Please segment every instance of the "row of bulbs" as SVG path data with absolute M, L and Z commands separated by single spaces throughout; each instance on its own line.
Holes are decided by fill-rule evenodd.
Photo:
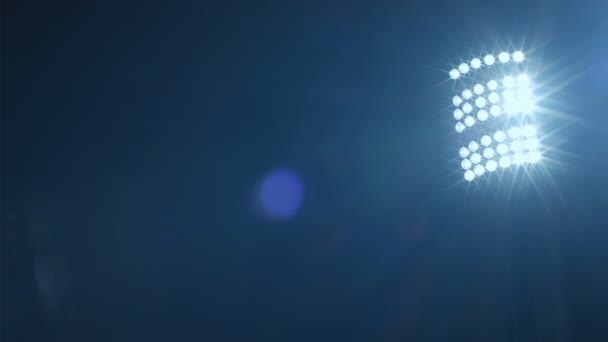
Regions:
M 488 66 L 495 64 L 496 60 L 495 56 L 491 54 L 487 54 L 483 59 L 478 58 L 474 58 L 468 63 L 462 63 L 456 68 L 450 70 L 449 74 L 451 79 L 455 80 L 466 74 L 471 70 L 475 70 L 480 68 L 484 64 Z M 517 51 L 510 55 L 508 52 L 502 52 L 498 54 L 498 61 L 503 64 L 507 63 L 512 60 L 517 63 L 524 62 L 524 53 L 521 51 Z

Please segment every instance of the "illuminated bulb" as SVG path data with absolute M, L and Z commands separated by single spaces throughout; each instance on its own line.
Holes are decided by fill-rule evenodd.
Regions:
M 456 109 L 454 112 L 454 118 L 457 120 L 461 120 L 464 115 L 464 114 L 460 109 Z
M 486 163 L 486 167 L 487 171 L 492 172 L 494 172 L 497 168 L 497 162 L 494 160 L 490 160 Z
M 462 133 L 464 131 L 465 127 L 463 123 L 459 122 L 455 125 L 455 129 L 457 133 Z
M 482 109 L 477 114 L 477 118 L 481 121 L 485 121 L 487 120 L 489 115 L 488 112 Z
M 503 142 L 505 140 L 506 136 L 506 134 L 502 131 L 497 131 L 494 135 L 494 139 L 498 142 Z
M 495 57 L 493 55 L 489 54 L 484 57 L 484 63 L 489 66 L 494 64 L 495 62 Z
M 471 116 L 467 116 L 464 121 L 465 125 L 468 127 L 472 127 L 475 123 L 475 119 Z
M 481 155 L 477 153 L 473 153 L 470 158 L 471 162 L 475 164 L 479 164 L 481 161 Z
M 465 158 L 468 157 L 469 154 L 469 150 L 465 147 L 461 147 L 459 151 L 459 153 L 461 158 Z
M 467 159 L 463 159 L 461 163 L 461 167 L 465 170 L 466 170 L 470 169 L 472 165 L 471 161 Z
M 479 69 L 481 66 L 481 60 L 478 58 L 473 58 L 470 63 L 471 67 L 474 69 Z
M 461 74 L 465 74 L 468 73 L 469 69 L 469 68 L 468 64 L 464 63 L 463 63 L 459 65 L 458 69 Z
M 491 145 L 492 141 L 492 140 L 489 136 L 485 135 L 481 138 L 481 140 L 480 141 L 483 146 L 487 146 Z
M 453 102 L 454 106 L 458 107 L 459 106 L 461 105 L 463 101 L 460 97 L 456 95 L 456 96 L 453 97 Z
M 476 176 L 482 176 L 485 172 L 485 168 L 481 165 L 476 165 L 474 168 L 474 172 Z
M 510 59 L 510 55 L 506 52 L 501 52 L 498 57 L 500 62 L 503 63 L 507 63 Z M 462 73 L 462 70 L 461 71 Z
M 523 61 L 524 59 L 524 53 L 521 51 L 517 51 L 513 53 L 513 60 L 518 63 Z
M 478 95 L 480 95 L 484 92 L 484 88 L 483 85 L 479 84 L 476 84 L 473 88 L 474 93 Z
M 498 86 L 498 82 L 494 80 L 490 80 L 487 84 L 487 86 L 490 91 L 494 91 L 496 90 Z
M 474 180 L 475 176 L 474 172 L 470 170 L 467 170 L 464 174 L 465 181 L 466 180 L 470 182 Z
M 449 73 L 451 79 L 455 80 L 459 78 L 460 76 L 460 72 L 456 69 L 452 69 Z

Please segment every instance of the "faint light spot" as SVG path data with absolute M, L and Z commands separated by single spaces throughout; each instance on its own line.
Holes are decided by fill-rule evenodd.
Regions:
M 297 213 L 300 208 L 304 191 L 302 182 L 296 173 L 287 169 L 280 169 L 274 171 L 265 178 L 262 183 L 259 192 L 259 199 L 265 214 L 272 218 L 285 219 L 291 218 Z

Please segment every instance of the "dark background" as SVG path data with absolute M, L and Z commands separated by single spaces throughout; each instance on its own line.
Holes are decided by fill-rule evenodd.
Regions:
M 379 341 L 608 341 L 608 4 L 603 0 L 563 1 L 150 1 L 4 1 L 2 5 L 2 332 L 4 341 L 327 341 L 357 340 Z M 457 147 L 450 110 L 452 92 L 447 72 L 454 65 L 484 51 L 517 47 L 533 52 L 535 69 L 542 70 L 545 88 L 552 91 L 544 104 L 554 114 L 543 117 L 555 143 L 541 171 L 532 177 L 514 173 L 466 184 L 458 170 Z M 255 203 L 256 188 L 268 171 L 287 166 L 301 177 L 306 192 L 297 216 L 281 221 L 266 218 Z M 33 269 L 34 260 L 44 260 L 51 273 L 41 278 Z M 50 307 L 38 288 L 53 277 Z M 42 218 L 41 228 L 28 228 L 33 216 Z

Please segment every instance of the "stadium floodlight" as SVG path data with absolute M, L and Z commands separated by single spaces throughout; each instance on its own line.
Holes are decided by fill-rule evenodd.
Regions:
M 457 89 L 451 101 L 456 108 L 452 114 L 457 122 L 455 128 L 461 140 L 461 147 L 459 148 L 460 164 L 465 180 L 472 181 L 488 174 L 499 173 L 498 169 L 507 169 L 519 166 L 527 167 L 542 161 L 542 147 L 540 142 L 538 125 L 534 118 L 535 100 L 533 80 L 522 65 L 526 60 L 522 51 L 509 52 L 504 50 L 500 53 L 471 58 L 469 63 L 461 63 L 449 72 L 450 79 L 459 79 L 459 85 L 463 88 Z M 466 78 L 460 79 L 466 73 Z

